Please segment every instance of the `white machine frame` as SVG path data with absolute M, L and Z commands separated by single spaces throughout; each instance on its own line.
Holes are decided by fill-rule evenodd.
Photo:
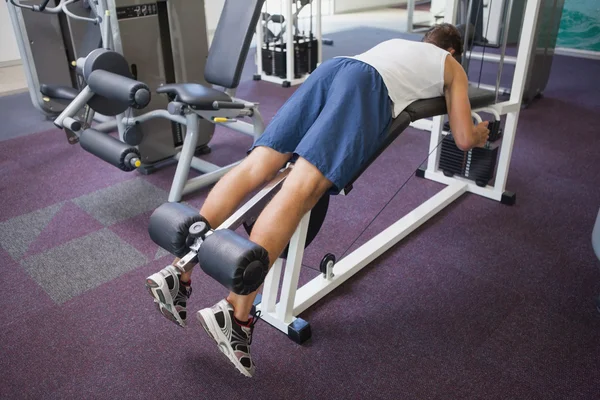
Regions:
M 257 24 L 256 39 L 256 59 L 257 73 L 262 80 L 283 85 L 285 82 L 289 82 L 290 86 L 298 85 L 304 82 L 309 75 L 308 73 L 300 78 L 295 78 L 295 68 L 294 51 L 286 51 L 286 77 L 285 79 L 272 75 L 268 75 L 264 73 L 262 61 L 263 28 L 262 21 Z M 312 18 L 315 18 L 315 38 L 318 48 L 317 66 L 321 64 L 322 60 L 322 32 L 321 25 L 322 7 L 321 0 L 313 0 L 315 7 L 315 13 Z M 293 24 L 293 7 L 292 0 L 285 0 L 283 13 L 286 23 Z M 294 49 L 294 29 L 288 27 L 284 33 L 285 37 L 286 49 Z
M 527 0 L 525 15 L 515 68 L 515 76 L 512 87 L 510 100 L 489 106 L 484 111 L 506 116 L 504 134 L 500 148 L 498 165 L 494 186 L 478 187 L 474 182 L 458 177 L 446 177 L 437 167 L 441 151 L 439 144 L 442 138 L 444 116 L 435 116 L 431 127 L 430 156 L 423 177 L 447 185 L 444 189 L 346 256 L 334 264 L 327 265 L 326 271 L 299 288 L 298 285 L 310 213 L 305 216 L 291 239 L 284 272 L 283 259 L 278 259 L 267 275 L 262 292 L 262 297 L 256 307 L 261 313 L 261 319 L 293 338 L 298 329 L 308 324 L 297 316 L 314 304 L 403 239 L 465 193 L 471 193 L 498 201 L 503 200 L 525 84 L 526 76 L 532 52 L 534 32 L 541 0 Z M 219 229 L 227 228 L 265 195 L 264 190 L 222 225 Z M 448 0 L 446 8 L 446 21 L 451 22 L 456 21 L 457 1 Z

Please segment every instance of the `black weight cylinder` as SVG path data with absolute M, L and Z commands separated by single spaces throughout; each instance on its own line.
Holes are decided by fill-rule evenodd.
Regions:
M 130 107 L 138 109 L 144 108 L 149 104 L 151 96 L 149 87 L 143 83 L 108 71 L 100 70 L 95 70 L 88 76 L 87 81 L 88 86 L 94 93 L 109 99 L 125 104 Z
M 184 204 L 178 203 L 165 203 L 157 208 L 151 216 L 148 231 L 151 238 L 155 243 L 177 257 L 184 257 L 189 251 L 187 239 L 189 234 L 189 229 L 194 223 L 202 221 L 208 224 L 206 220 L 194 209 Z
M 263 283 L 268 271 L 269 263 L 268 252 L 261 246 L 237 234 L 233 231 L 223 229 L 214 232 L 206 238 L 200 247 L 198 254 L 198 261 L 203 271 L 228 289 L 237 294 L 246 295 L 256 291 Z
M 134 159 L 140 159 L 139 151 L 134 147 L 128 145 L 109 135 L 93 129 L 86 129 L 80 134 L 79 142 L 82 148 L 88 152 L 126 172 L 135 170 Z

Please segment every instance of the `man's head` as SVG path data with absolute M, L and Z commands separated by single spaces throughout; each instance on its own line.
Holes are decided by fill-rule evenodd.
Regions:
M 463 50 L 463 40 L 460 32 L 453 24 L 443 23 L 434 26 L 428 30 L 423 38 L 423 42 L 430 43 L 445 50 L 446 50 L 452 54 L 454 58 L 458 59 L 462 56 Z

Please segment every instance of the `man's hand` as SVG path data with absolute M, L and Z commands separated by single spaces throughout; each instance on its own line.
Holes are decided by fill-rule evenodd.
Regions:
M 475 147 L 485 147 L 486 144 L 489 138 L 489 134 L 490 132 L 488 128 L 489 122 L 490 121 L 484 121 L 475 126 L 474 130 L 475 138 Z

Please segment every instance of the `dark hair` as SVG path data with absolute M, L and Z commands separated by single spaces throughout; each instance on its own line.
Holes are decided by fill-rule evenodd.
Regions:
M 447 50 L 451 48 L 455 50 L 454 57 L 458 59 L 462 56 L 463 50 L 463 41 L 461 33 L 454 25 L 447 23 L 443 23 L 434 26 L 426 32 L 423 38 L 423 42 L 430 43 L 445 50 Z

